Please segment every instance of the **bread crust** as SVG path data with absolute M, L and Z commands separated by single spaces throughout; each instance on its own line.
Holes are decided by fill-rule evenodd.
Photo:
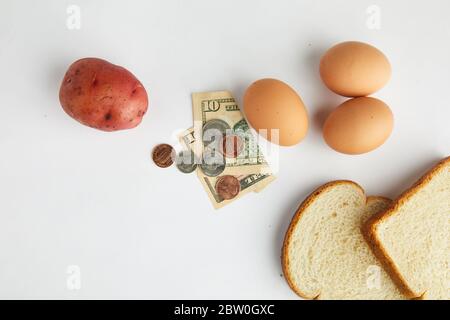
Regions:
M 386 251 L 377 235 L 377 226 L 396 213 L 398 209 L 423 187 L 427 185 L 442 168 L 450 164 L 450 156 L 440 161 L 432 168 L 428 171 L 416 182 L 399 196 L 386 211 L 376 214 L 367 220 L 363 227 L 363 235 L 377 258 L 378 258 L 399 288 L 407 297 L 415 299 L 423 299 L 426 292 L 415 292 L 401 274 L 394 261 Z
M 363 188 L 355 182 L 348 180 L 335 180 L 327 183 L 319 187 L 308 196 L 306 198 L 300 205 L 293 217 L 287 230 L 283 244 L 281 260 L 282 268 L 285 278 L 290 288 L 300 297 L 306 299 L 320 299 L 320 292 L 315 296 L 309 296 L 296 287 L 292 279 L 293 278 L 289 270 L 289 261 L 287 252 L 291 239 L 292 234 L 300 220 L 305 210 L 325 191 L 336 186 L 344 184 L 352 185 L 359 190 L 366 199 L 366 203 L 380 199 L 384 201 L 392 202 L 392 200 L 384 197 L 376 196 L 371 196 L 367 197 Z

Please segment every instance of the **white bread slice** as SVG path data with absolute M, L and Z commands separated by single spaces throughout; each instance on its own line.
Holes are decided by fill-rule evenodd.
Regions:
M 282 263 L 284 275 L 291 289 L 305 299 L 405 299 L 405 297 L 382 268 L 365 241 L 361 231 L 362 226 L 370 216 L 387 208 L 392 200 L 380 197 L 366 197 L 362 188 L 354 182 L 348 181 L 335 181 L 322 186 L 312 193 L 300 206 L 293 218 L 287 232 L 282 252 Z
M 376 255 L 385 263 L 386 269 L 409 297 L 428 299 L 450 299 L 450 157 L 443 160 L 396 200 L 389 210 L 370 219 L 364 229 L 364 234 L 373 248 Z

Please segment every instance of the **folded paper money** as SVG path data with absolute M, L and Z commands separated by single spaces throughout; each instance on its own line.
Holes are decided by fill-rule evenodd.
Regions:
M 217 135 L 235 134 L 240 136 L 244 145 L 241 151 L 237 157 L 223 157 L 223 163 L 216 165 L 201 165 L 197 167 L 196 172 L 199 179 L 214 207 L 218 209 L 238 199 L 249 192 L 259 192 L 275 179 L 257 143 L 257 139 L 254 138 L 244 117 L 230 92 L 226 91 L 218 92 L 193 93 L 192 100 L 194 127 L 187 129 L 178 136 L 180 142 L 184 149 L 193 151 L 198 159 L 205 159 L 204 155 L 217 147 Z M 232 199 L 226 200 L 221 197 L 216 190 L 216 183 L 219 178 L 226 175 L 233 175 L 240 181 L 240 193 Z

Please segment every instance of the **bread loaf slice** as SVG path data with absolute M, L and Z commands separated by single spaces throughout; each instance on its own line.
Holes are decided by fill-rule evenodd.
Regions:
M 292 290 L 302 297 L 309 299 L 404 299 L 405 297 L 383 269 L 365 241 L 361 231 L 362 226 L 370 216 L 386 209 L 392 203 L 389 199 L 378 197 L 366 197 L 362 188 L 354 182 L 348 181 L 336 181 L 324 185 L 311 194 L 300 206 L 293 218 L 287 232 L 282 251 L 282 264 L 285 277 Z
M 375 253 L 385 264 L 387 269 L 406 294 L 410 297 L 428 299 L 450 299 L 450 157 L 443 160 L 396 200 L 389 210 L 370 219 L 364 229 L 364 234 L 373 248 Z

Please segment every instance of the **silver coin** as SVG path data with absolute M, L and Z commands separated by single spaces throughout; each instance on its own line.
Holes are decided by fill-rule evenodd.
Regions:
M 187 173 L 185 174 L 192 173 L 197 167 L 197 163 L 198 163 L 197 159 L 192 151 L 185 150 L 180 152 L 179 152 L 176 157 L 176 168 L 183 173 Z
M 225 134 L 227 130 L 231 129 L 231 128 L 228 123 L 223 120 L 219 119 L 214 119 L 207 121 L 203 126 L 203 132 L 205 132 L 210 129 L 214 129 L 218 130 L 223 134 Z
M 206 149 L 203 156 L 202 162 L 200 165 L 200 167 L 204 174 L 210 177 L 215 177 L 221 174 L 225 169 L 225 158 L 221 154 L 216 152 L 215 153 L 213 149 Z
M 212 119 L 207 122 L 203 125 L 202 132 L 202 139 L 204 146 L 207 146 L 211 148 L 217 148 L 222 136 L 226 134 L 231 128 L 228 123 L 222 120 L 218 119 Z
M 219 176 L 225 169 L 225 164 L 221 165 L 210 165 L 203 163 L 200 166 L 200 167 L 202 171 L 206 176 L 213 177 Z

